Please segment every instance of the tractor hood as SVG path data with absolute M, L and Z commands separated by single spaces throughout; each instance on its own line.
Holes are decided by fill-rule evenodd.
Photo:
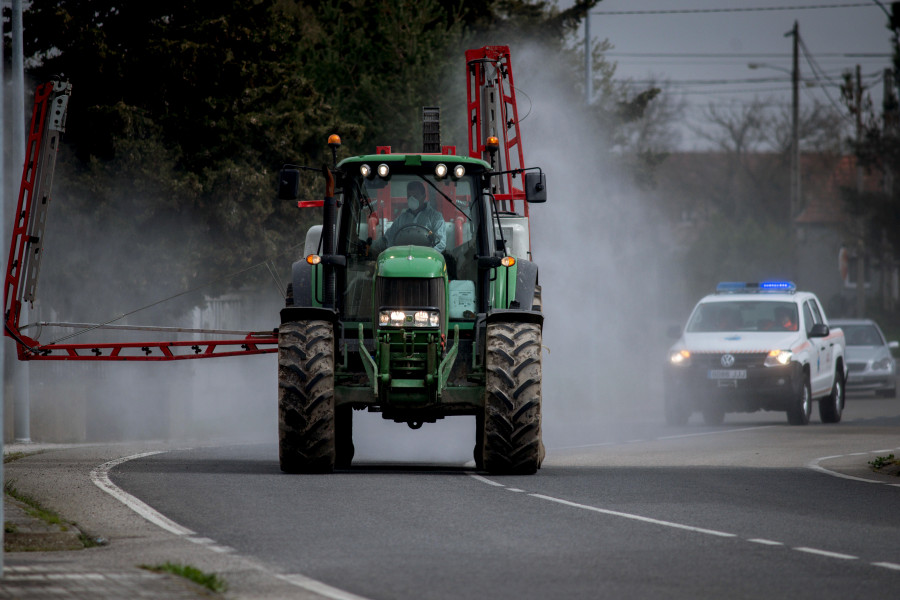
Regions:
M 446 273 L 446 266 L 443 256 L 437 251 L 431 248 L 420 246 L 410 245 L 389 247 L 380 254 L 377 260 L 377 270 L 376 275 L 381 277 L 404 278 L 431 278 L 444 277 Z

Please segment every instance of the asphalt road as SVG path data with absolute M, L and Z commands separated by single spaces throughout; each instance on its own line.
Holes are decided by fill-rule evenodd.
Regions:
M 546 598 L 897 598 L 900 580 L 900 480 L 869 473 L 866 462 L 892 452 L 900 456 L 900 401 L 858 399 L 849 401 L 842 424 L 789 427 L 780 413 L 729 416 L 724 426 L 669 428 L 655 422 L 619 427 L 555 442 L 541 471 L 533 477 L 490 477 L 473 471 L 458 455 L 444 458 L 433 448 L 427 464 L 381 458 L 365 450 L 350 470 L 327 476 L 290 476 L 279 473 L 275 445 L 263 444 L 176 449 L 120 463 L 109 471 L 111 482 L 223 552 L 246 556 L 277 572 L 326 583 L 324 596 L 340 598 L 342 591 L 369 599 Z M 427 427 L 416 434 L 427 441 Z

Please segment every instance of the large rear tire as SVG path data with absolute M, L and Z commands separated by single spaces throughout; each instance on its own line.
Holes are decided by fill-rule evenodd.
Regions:
M 544 456 L 541 434 L 541 357 L 542 341 L 541 326 L 530 323 L 497 323 L 486 326 L 486 382 L 484 415 L 483 468 L 493 474 L 534 474 L 540 466 Z
M 809 379 L 805 375 L 800 391 L 787 410 L 787 418 L 790 425 L 808 425 L 812 407 L 812 400 Z
M 839 367 L 835 373 L 833 386 L 829 396 L 819 401 L 819 412 L 820 418 L 823 423 L 840 423 L 845 401 L 845 391 L 843 375 Z
M 329 473 L 333 471 L 336 460 L 334 390 L 334 340 L 333 327 L 329 322 L 313 320 L 284 323 L 279 330 L 279 356 L 278 375 L 279 389 L 278 424 L 280 469 L 288 473 Z

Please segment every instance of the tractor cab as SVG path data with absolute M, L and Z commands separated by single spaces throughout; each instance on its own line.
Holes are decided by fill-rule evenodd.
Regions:
M 485 254 L 492 241 L 485 239 L 489 232 L 484 226 L 486 212 L 482 176 L 488 166 L 481 161 L 443 155 L 370 155 L 345 160 L 338 167 L 343 173 L 343 200 L 338 219 L 337 253 L 348 256 L 342 296 L 345 319 L 372 321 L 383 306 L 415 304 L 419 293 L 421 302 L 437 302 L 428 293 L 413 290 L 429 285 L 412 279 L 446 279 L 446 291 L 440 304 L 441 320 L 474 320 L 479 309 L 475 294 L 479 284 L 477 257 Z M 385 279 L 401 277 L 405 285 L 390 286 L 396 291 L 389 294 Z M 404 298 L 391 297 L 396 293 Z

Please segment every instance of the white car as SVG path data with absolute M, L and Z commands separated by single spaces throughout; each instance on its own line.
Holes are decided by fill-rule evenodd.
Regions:
M 684 329 L 671 332 L 679 340 L 671 347 L 665 371 L 665 416 L 670 425 L 684 425 L 695 411 L 701 412 L 706 423 L 712 425 L 721 424 L 727 412 L 785 411 L 790 424 L 803 425 L 808 424 L 813 402 L 818 401 L 820 418 L 823 422 L 836 423 L 840 421 L 844 405 L 844 383 L 848 377 L 844 356 L 844 335 L 840 328 L 830 327 L 821 304 L 813 293 L 797 291 L 792 282 L 774 281 L 761 283 L 727 282 L 719 284 L 715 293 L 700 300 L 693 310 Z
M 897 341 L 888 342 L 877 323 L 870 319 L 839 319 L 831 323 L 842 328 L 846 339 L 847 364 L 850 371 L 846 386 L 848 391 L 873 392 L 878 396 L 894 398 L 896 394 L 896 362 L 891 351 L 900 347 Z

